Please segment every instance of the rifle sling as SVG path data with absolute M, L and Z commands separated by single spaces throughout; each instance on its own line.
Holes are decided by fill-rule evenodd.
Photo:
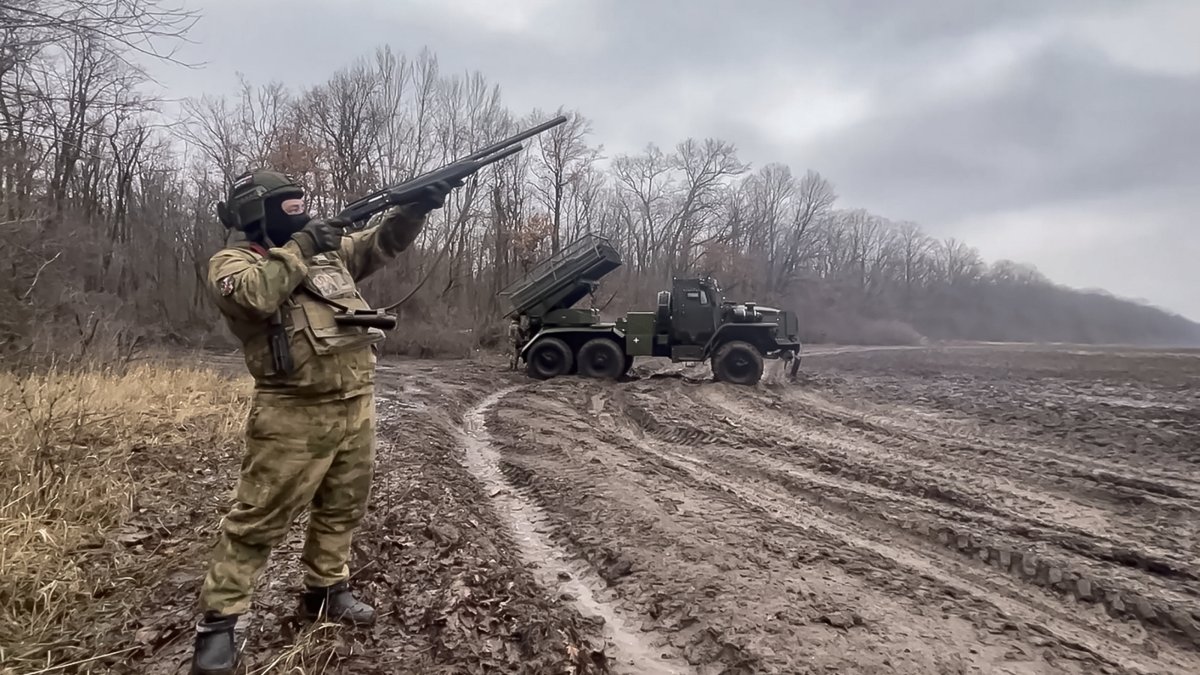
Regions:
M 351 313 L 357 311 L 337 301 L 323 296 L 306 286 L 301 285 L 303 290 L 316 299 L 344 312 Z M 392 311 L 402 304 L 402 300 L 380 308 L 372 308 L 373 311 L 384 313 Z

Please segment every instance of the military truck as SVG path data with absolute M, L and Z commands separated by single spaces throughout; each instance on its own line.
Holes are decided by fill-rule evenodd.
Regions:
M 623 265 L 620 254 L 607 239 L 590 233 L 564 247 L 498 293 L 509 300 L 507 318 L 517 324 L 517 353 L 529 376 L 541 380 L 573 374 L 596 378 L 618 379 L 630 371 L 637 357 L 667 357 L 673 362 L 710 361 L 715 380 L 749 386 L 762 379 L 765 358 L 790 361 L 790 374 L 794 377 L 800 362 L 797 318 L 793 313 L 748 302 L 738 304 L 725 299 L 717 282 L 711 278 L 673 278 L 671 289 L 658 292 L 656 310 L 629 312 L 612 322 L 601 321 L 598 309 L 573 306 L 595 292 L 602 278 Z

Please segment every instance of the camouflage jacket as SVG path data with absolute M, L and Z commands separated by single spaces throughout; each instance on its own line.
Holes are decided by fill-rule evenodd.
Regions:
M 339 325 L 333 321 L 337 308 L 313 296 L 320 296 L 354 309 L 369 308 L 355 284 L 376 271 L 411 244 L 424 221 L 417 222 L 397 208 L 375 216 L 365 229 L 343 237 L 340 249 L 305 259 L 294 240 L 269 250 L 245 240 L 230 243 L 211 257 L 208 268 L 208 286 L 232 333 L 241 341 L 247 368 L 255 380 L 256 393 L 276 401 L 303 404 L 341 400 L 369 392 L 374 385 L 375 345 L 385 337 L 378 329 Z M 291 375 L 275 372 L 268 338 L 270 317 L 280 310 L 294 365 Z

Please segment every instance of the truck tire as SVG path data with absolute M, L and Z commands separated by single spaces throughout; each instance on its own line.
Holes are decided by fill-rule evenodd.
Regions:
M 602 337 L 588 340 L 579 350 L 577 356 L 578 373 L 587 377 L 616 380 L 626 371 L 626 355 L 618 343 L 611 339 Z
M 735 340 L 721 345 L 716 351 L 712 359 L 712 369 L 717 380 L 742 385 L 754 385 L 760 380 L 764 369 L 763 357 L 759 351 L 752 345 L 746 342 Z
M 538 339 L 529 349 L 526 354 L 526 370 L 528 375 L 536 379 L 543 380 L 569 374 L 574 364 L 573 356 L 570 348 L 562 339 L 551 337 L 544 337 Z

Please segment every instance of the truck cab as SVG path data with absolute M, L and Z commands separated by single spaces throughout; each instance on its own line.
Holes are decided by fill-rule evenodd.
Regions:
M 668 324 L 674 343 L 684 345 L 706 345 L 712 338 L 720 324 L 720 291 L 715 281 L 709 278 L 703 279 L 686 279 L 674 278 L 672 283 L 671 302 L 671 316 Z

